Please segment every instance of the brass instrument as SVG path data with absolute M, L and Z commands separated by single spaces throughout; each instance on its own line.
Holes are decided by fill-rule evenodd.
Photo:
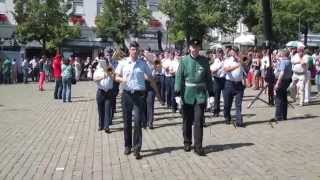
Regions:
M 124 58 L 126 55 L 122 50 L 118 49 L 116 49 L 113 54 L 112 57 L 112 59 L 116 60 L 120 60 Z

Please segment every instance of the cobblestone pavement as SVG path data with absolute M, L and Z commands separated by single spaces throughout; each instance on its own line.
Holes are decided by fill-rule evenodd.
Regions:
M 145 180 L 157 179 L 161 180 L 182 179 L 246 179 L 265 179 L 280 180 L 284 179 L 305 180 L 320 179 L 320 98 L 314 98 L 314 103 L 308 106 L 289 108 L 289 120 L 271 124 L 267 121 L 273 117 L 274 109 L 260 102 L 255 103 L 253 109 L 247 109 L 246 107 L 257 91 L 247 90 L 243 107 L 244 120 L 247 124 L 247 128 L 237 128 L 223 123 L 223 117 L 211 118 L 208 112 L 206 120 L 210 126 L 204 129 L 204 146 L 208 156 L 200 157 L 191 152 L 184 152 L 182 143 L 181 118 L 178 113 L 172 113 L 163 107 L 156 105 L 154 130 L 143 130 L 143 137 L 142 160 L 135 160 L 133 155 L 125 156 L 123 152 L 123 127 L 119 103 L 111 134 L 97 131 L 97 112 L 95 98 L 95 85 L 91 82 L 81 82 L 72 87 L 73 103 L 63 103 L 59 100 L 53 100 L 53 83 L 46 84 L 46 91 L 39 92 L 35 84 L 0 86 L 0 179 L 37 179 L 41 180 L 50 179 L 116 180 L 125 179 Z

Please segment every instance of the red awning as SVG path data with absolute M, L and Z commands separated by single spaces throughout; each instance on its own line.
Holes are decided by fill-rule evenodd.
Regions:
M 81 25 L 85 23 L 85 21 L 83 17 L 83 16 L 76 15 L 72 15 L 71 17 L 70 15 L 69 22 L 70 20 L 73 24 L 77 24 Z
M 4 14 L 0 14 L 0 22 L 6 22 L 8 19 L 6 15 Z

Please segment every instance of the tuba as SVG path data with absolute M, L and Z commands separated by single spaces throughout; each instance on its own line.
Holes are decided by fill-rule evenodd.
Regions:
M 112 59 L 116 60 L 120 60 L 124 58 L 126 55 L 122 50 L 118 49 L 116 49 L 113 54 L 112 57 Z

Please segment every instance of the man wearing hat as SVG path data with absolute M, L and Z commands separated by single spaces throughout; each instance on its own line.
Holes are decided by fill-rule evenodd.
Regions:
M 207 93 L 211 97 L 213 97 L 213 86 L 211 77 L 210 72 L 208 60 L 204 57 L 199 55 L 200 45 L 200 41 L 195 39 L 189 43 L 189 50 L 190 54 L 182 58 L 177 72 L 175 78 L 175 89 L 176 99 L 178 102 L 182 102 L 183 129 L 184 146 L 184 150 L 188 152 L 191 150 L 192 138 L 192 123 L 194 126 L 194 152 L 200 156 L 206 155 L 202 146 L 203 132 L 204 116 L 204 112 L 206 107 Z

